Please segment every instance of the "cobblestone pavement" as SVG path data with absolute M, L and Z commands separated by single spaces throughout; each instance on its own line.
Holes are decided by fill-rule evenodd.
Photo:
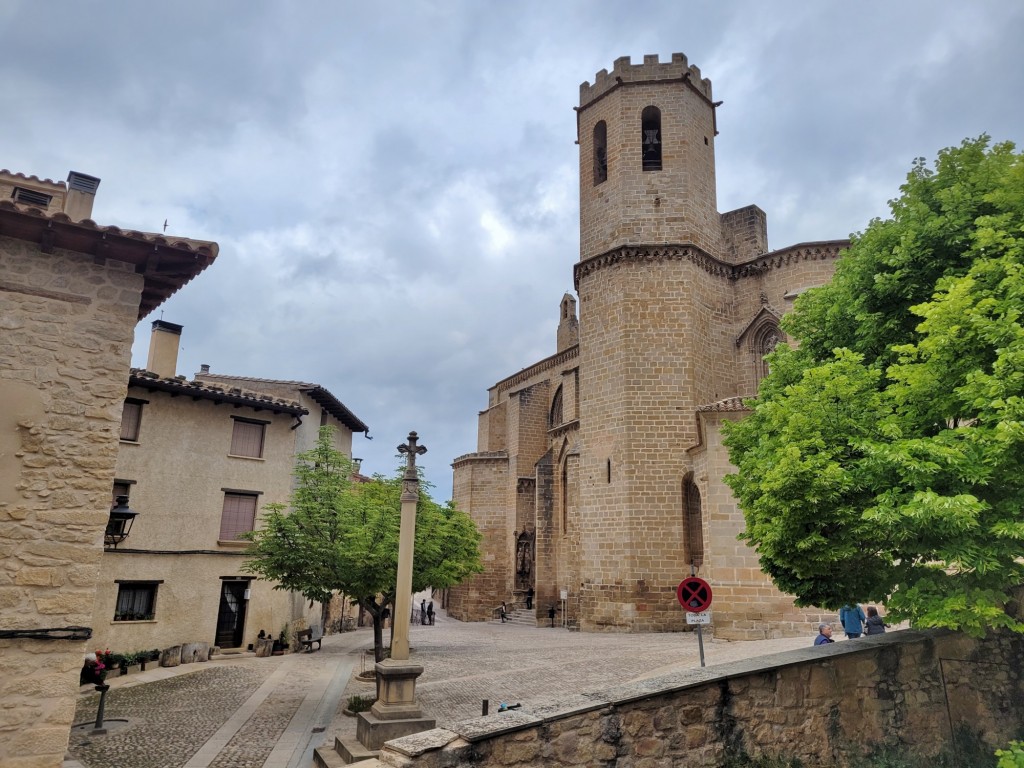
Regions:
M 105 708 L 105 720 L 129 719 L 128 727 L 112 729 L 107 735 L 91 736 L 86 729 L 73 729 L 69 751 L 86 766 L 131 766 L 141 768 L 180 768 L 250 696 L 263 682 L 267 672 L 257 667 L 234 666 L 208 669 L 148 684 L 110 689 Z M 93 693 L 80 698 L 76 711 L 76 722 L 94 721 L 100 694 Z
M 80 765 L 86 768 L 295 768 L 310 765 L 314 738 L 327 727 L 337 710 L 340 694 L 351 673 L 354 660 L 348 653 L 350 642 L 362 643 L 365 638 L 349 634 L 327 640 L 321 652 L 257 659 L 252 657 L 150 671 L 112 680 L 104 714 L 110 732 L 98 736 L 91 733 L 100 695 L 88 691 L 80 696 L 76 710 L 76 723 L 84 724 L 72 730 L 66 767 Z M 127 718 L 127 725 L 116 722 Z
M 308 768 L 313 746 L 333 741 L 334 736 L 354 737 L 355 721 L 341 712 L 351 695 L 373 695 L 375 685 L 357 680 L 360 669 L 372 669 L 372 632 L 365 629 L 325 638 L 321 652 L 214 662 L 169 670 L 155 670 L 114 680 L 107 700 L 106 718 L 128 718 L 128 725 L 98 736 L 89 735 L 89 727 L 73 729 L 69 751 L 72 758 L 85 768 Z M 426 714 L 437 719 L 439 727 L 481 714 L 481 700 L 488 699 L 493 713 L 501 702 L 530 704 L 570 694 L 595 691 L 614 684 L 700 665 L 696 634 L 589 634 L 503 623 L 463 623 L 447 619 L 441 611 L 434 626 L 412 625 L 410 636 L 413 659 L 425 666 L 416 691 Z M 708 666 L 810 645 L 812 637 L 755 642 L 704 641 Z M 77 704 L 76 723 L 91 723 L 96 713 L 98 694 L 84 693 Z
M 522 703 L 527 710 L 530 704 L 570 694 L 596 691 L 616 684 L 701 665 L 697 633 L 605 634 L 570 632 L 560 628 L 530 627 L 512 623 L 463 623 L 447 619 L 441 612 L 434 627 L 412 626 L 410 634 L 411 658 L 424 666 L 424 672 L 417 682 L 417 695 L 426 716 L 436 718 L 438 727 L 481 715 L 482 701 L 487 698 L 492 714 L 501 703 Z M 751 642 L 728 642 L 704 638 L 705 663 L 709 666 L 809 646 L 813 636 Z M 354 739 L 355 719 L 338 716 L 327 735 Z M 374 685 L 352 677 L 342 697 L 343 704 L 353 695 L 373 695 Z

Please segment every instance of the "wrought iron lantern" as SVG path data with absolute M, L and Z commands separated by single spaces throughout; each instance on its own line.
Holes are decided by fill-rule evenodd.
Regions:
M 134 520 L 138 513 L 128 507 L 128 496 L 119 494 L 116 498 L 116 504 L 111 510 L 105 532 L 104 543 L 108 546 L 116 548 L 118 544 L 124 541 L 128 536 Z

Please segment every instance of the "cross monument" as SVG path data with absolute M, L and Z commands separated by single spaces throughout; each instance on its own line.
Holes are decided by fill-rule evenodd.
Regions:
M 416 515 L 419 493 L 419 481 L 415 462 L 417 456 L 426 453 L 426 447 L 418 444 L 417 432 L 411 431 L 407 443 L 398 446 L 398 451 L 406 457 L 401 496 L 401 523 L 399 541 L 398 563 L 393 620 L 393 634 L 390 657 L 376 664 L 377 686 L 377 699 L 369 711 L 359 713 L 357 721 L 357 738 L 367 754 L 375 752 L 388 740 L 435 728 L 435 719 L 424 717 L 415 696 L 415 680 L 423 673 L 423 666 L 409 661 L 409 636 Z M 349 745 L 342 741 L 343 757 L 358 759 L 354 745 Z

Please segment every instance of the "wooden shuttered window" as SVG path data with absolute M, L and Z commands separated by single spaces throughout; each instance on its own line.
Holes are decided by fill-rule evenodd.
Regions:
M 230 541 L 241 539 L 241 534 L 254 530 L 258 495 L 225 492 L 219 540 Z
M 233 422 L 233 430 L 230 454 L 236 456 L 262 458 L 263 453 L 265 430 L 266 424 L 262 422 L 248 421 L 235 418 Z
M 139 438 L 139 432 L 140 428 L 143 402 L 132 400 L 126 400 L 123 406 L 120 436 L 120 440 L 126 441 L 137 442 Z

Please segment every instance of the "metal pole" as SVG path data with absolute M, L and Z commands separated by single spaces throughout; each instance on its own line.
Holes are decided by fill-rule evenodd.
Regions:
M 110 687 L 108 684 L 96 684 L 95 689 L 100 692 L 100 699 L 96 718 L 94 726 L 93 733 L 107 733 L 103 727 L 105 704 L 105 700 Z
M 702 625 L 698 624 L 697 627 L 697 633 L 699 649 L 700 661 L 701 667 L 705 667 L 705 662 L 704 649 L 702 635 Z M 696 576 L 696 566 L 691 562 L 691 578 Z

